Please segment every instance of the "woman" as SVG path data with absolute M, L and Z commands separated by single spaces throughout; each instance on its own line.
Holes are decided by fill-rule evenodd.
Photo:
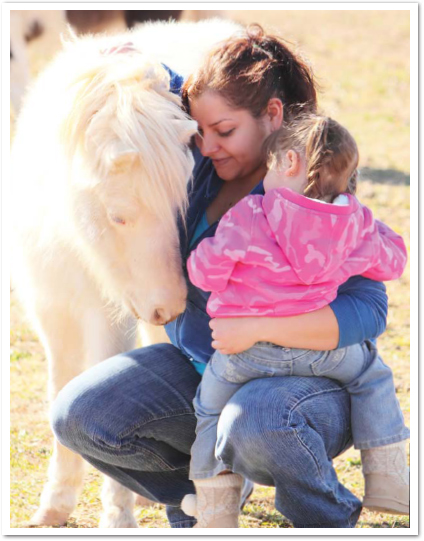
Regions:
M 295 317 L 210 320 L 206 313 L 207 295 L 190 284 L 186 311 L 165 328 L 173 344 L 159 344 L 114 357 L 80 375 L 62 390 L 53 407 L 52 426 L 60 442 L 81 455 L 98 469 L 137 493 L 166 505 L 171 527 L 194 527 L 195 520 L 185 515 L 179 507 L 183 496 L 194 491 L 188 475 L 190 449 L 194 440 L 196 423 L 192 403 L 203 370 L 215 348 L 227 353 L 244 350 L 260 339 L 288 347 L 324 350 L 341 347 L 376 337 L 384 330 L 387 302 L 384 285 L 355 276 L 341 287 L 336 301 L 319 311 Z M 245 36 L 231 39 L 210 54 L 202 69 L 185 83 L 183 94 L 184 103 L 199 125 L 193 185 L 190 194 L 186 228 L 180 227 L 183 262 L 201 239 L 214 234 L 219 219 L 228 209 L 248 193 L 264 193 L 261 182 L 266 170 L 262 146 L 267 137 L 300 108 L 314 108 L 316 103 L 315 85 L 309 68 L 278 39 L 265 35 L 259 27 L 252 27 Z M 338 482 L 331 460 L 351 445 L 349 395 L 336 382 L 323 378 L 292 378 L 254 379 L 237 392 L 224 409 L 220 419 L 216 452 L 237 473 L 254 482 L 276 487 L 276 508 L 298 527 L 354 527 L 361 510 L 361 502 Z

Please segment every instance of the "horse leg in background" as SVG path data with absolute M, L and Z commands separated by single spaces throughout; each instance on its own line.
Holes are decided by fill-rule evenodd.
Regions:
M 44 345 L 49 365 L 49 401 L 52 402 L 61 388 L 73 378 L 82 372 L 84 358 L 82 329 L 72 316 L 66 313 L 63 307 L 57 308 L 49 307 L 49 312 L 38 312 L 38 333 Z M 74 508 L 76 504 L 78 494 L 82 486 L 84 471 L 84 462 L 82 458 L 59 444 L 55 438 L 53 453 L 48 470 L 48 480 L 42 492 L 39 509 L 29 522 L 34 525 L 63 525 Z
M 10 77 L 11 81 L 10 86 L 11 101 L 15 115 L 19 112 L 26 89 L 30 80 L 30 70 L 28 53 L 25 34 L 24 24 L 21 13 L 13 9 L 10 13 Z
M 207 19 L 225 19 L 226 15 L 224 10 L 184 10 L 183 14 L 181 18 L 182 21 L 189 21 L 196 22 Z

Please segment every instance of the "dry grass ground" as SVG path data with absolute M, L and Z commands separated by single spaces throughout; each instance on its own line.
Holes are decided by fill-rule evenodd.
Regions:
M 404 237 L 409 249 L 409 14 L 405 12 L 340 11 L 292 12 L 232 11 L 231 15 L 244 22 L 256 21 L 272 25 L 306 51 L 325 90 L 321 102 L 324 108 L 352 130 L 359 143 L 364 174 L 359 189 L 359 198 L 373 209 L 375 216 L 385 221 Z M 12 293 L 11 317 L 11 528 L 24 528 L 37 506 L 51 451 L 51 434 L 47 423 L 46 383 L 47 365 L 42 347 L 24 319 Z M 402 278 L 388 285 L 390 308 L 387 331 L 379 341 L 379 348 L 386 362 L 394 370 L 396 390 L 408 424 L 409 422 L 409 265 Z M 242 515 L 241 524 L 242 528 L 291 528 L 290 523 L 275 510 L 273 502 L 274 489 L 257 486 Z M 84 493 L 66 528 L 96 528 L 100 513 L 100 476 L 89 468 Z M 364 493 L 359 453 L 352 449 L 334 461 L 341 482 L 359 497 Z M 409 528 L 408 517 L 396 517 L 363 511 L 357 528 Z M 141 528 L 168 528 L 163 507 L 158 505 L 147 509 L 138 509 L 137 516 Z

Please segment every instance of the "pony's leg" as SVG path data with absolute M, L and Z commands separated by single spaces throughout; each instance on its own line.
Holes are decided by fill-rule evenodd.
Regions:
M 64 525 L 76 505 L 78 496 L 82 488 L 85 469 L 85 462 L 80 456 L 74 453 L 60 444 L 54 438 L 54 447 L 48 470 L 48 480 L 43 489 L 40 500 L 40 506 L 30 521 L 30 525 L 51 526 L 59 526 Z
M 131 491 L 111 478 L 105 476 L 101 495 L 101 499 L 103 506 L 103 512 L 99 524 L 99 528 L 138 528 L 138 524 L 134 517 L 133 510 L 134 512 L 135 494 Z
M 44 345 L 49 363 L 49 398 L 51 402 L 63 386 L 82 371 L 84 357 L 81 328 L 79 324 L 62 309 L 51 309 L 48 314 L 40 315 L 38 320 L 39 326 L 38 331 Z M 39 509 L 29 522 L 34 525 L 63 525 L 74 508 L 76 504 L 78 494 L 82 486 L 84 473 L 84 462 L 82 458 L 64 447 L 54 440 L 54 447 L 48 470 L 48 480 L 42 492 Z
M 82 372 L 85 367 L 85 359 L 93 364 L 126 350 L 132 349 L 135 339 L 134 320 L 125 319 L 119 324 L 114 324 L 112 315 L 104 310 L 99 300 L 98 307 L 80 312 L 78 321 L 66 315 L 64 310 L 52 310 L 39 319 L 39 333 L 44 344 L 49 362 L 49 397 L 51 402 L 69 381 Z M 48 481 L 43 490 L 39 508 L 30 523 L 36 525 L 63 525 L 76 505 L 78 495 L 82 487 L 85 468 L 85 463 L 83 459 L 54 440 L 54 448 L 48 471 Z M 92 306 L 95 299 L 91 299 Z
M 136 494 L 135 501 L 135 505 L 146 508 L 155 505 L 155 502 L 145 497 L 138 494 Z
M 85 329 L 85 336 L 87 357 L 93 365 L 97 359 L 105 359 L 134 348 L 136 336 L 136 325 L 133 318 L 125 318 L 115 322 L 112 314 L 103 312 L 103 317 L 91 317 Z M 99 524 L 100 528 L 139 528 L 133 514 L 135 498 L 134 493 L 111 478 L 105 477 L 101 498 L 103 506 L 103 512 Z M 98 340 L 99 337 L 108 337 L 108 341 Z

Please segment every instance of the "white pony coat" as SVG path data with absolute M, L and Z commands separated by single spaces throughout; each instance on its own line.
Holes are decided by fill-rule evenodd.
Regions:
M 88 37 L 71 41 L 38 79 L 29 93 L 18 121 L 12 152 L 13 226 L 13 280 L 19 295 L 45 347 L 49 363 L 49 389 L 51 400 L 67 382 L 89 365 L 134 347 L 135 316 L 155 324 L 162 324 L 176 317 L 185 307 L 186 286 L 181 271 L 176 219 L 185 210 L 187 185 L 194 162 L 186 147 L 197 126 L 181 111 L 179 98 L 169 92 L 169 76 L 160 61 L 185 76 L 199 65 L 203 54 L 211 45 L 231 35 L 239 27 L 227 21 L 205 21 L 198 23 L 152 23 L 118 37 Z M 49 469 L 49 481 L 42 494 L 41 507 L 32 521 L 36 524 L 63 524 L 73 509 L 82 482 L 83 472 L 81 459 L 56 443 Z M 137 527 L 131 511 L 132 494 L 110 480 L 104 496 L 105 513 L 100 524 L 107 527 Z M 132 41 L 140 52 L 103 54 L 99 51 Z

